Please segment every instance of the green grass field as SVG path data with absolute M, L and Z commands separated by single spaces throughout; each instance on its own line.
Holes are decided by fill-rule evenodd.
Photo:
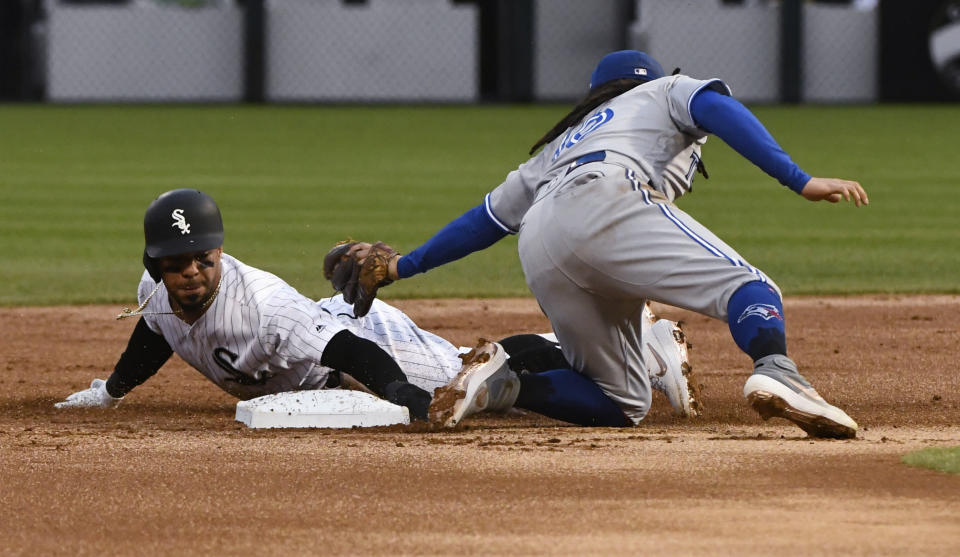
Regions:
M 313 298 L 332 293 L 320 274 L 321 257 L 334 241 L 347 237 L 387 241 L 402 251 L 412 249 L 445 223 L 475 204 L 526 156 L 529 146 L 567 110 L 566 106 L 381 107 L 116 106 L 32 106 L 0 105 L 0 305 L 132 302 L 140 272 L 143 210 L 161 191 L 193 186 L 209 193 L 220 203 L 227 231 L 226 250 L 249 263 L 276 273 Z M 704 149 L 711 180 L 698 179 L 694 194 L 679 204 L 779 282 L 786 295 L 880 292 L 960 292 L 960 179 L 953 136 L 960 125 L 960 105 L 933 106 L 821 107 L 757 107 L 756 112 L 795 160 L 812 174 L 857 179 L 867 188 L 872 204 L 866 208 L 809 203 L 775 182 L 714 138 Z M 492 248 L 418 278 L 391 286 L 391 297 L 528 295 L 516 255 L 516 240 L 509 237 Z
M 932 447 L 909 453 L 902 458 L 903 462 L 910 466 L 933 469 L 942 472 L 953 474 L 960 474 L 960 446 L 955 447 Z

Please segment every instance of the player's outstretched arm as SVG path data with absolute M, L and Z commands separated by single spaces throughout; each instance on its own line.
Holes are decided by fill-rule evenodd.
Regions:
M 869 204 L 868 198 L 864 189 L 858 182 L 833 178 L 825 178 L 811 177 L 800 192 L 803 197 L 811 201 L 820 201 L 825 200 L 835 204 L 841 200 L 852 201 L 858 207 Z
M 743 105 L 737 100 L 711 89 L 703 89 L 694 95 L 690 103 L 690 112 L 698 126 L 705 131 L 715 134 L 742 156 L 776 179 L 781 183 L 797 193 L 810 181 L 811 176 L 802 170 L 781 147 L 758 119 Z
M 359 317 L 366 314 L 379 288 L 402 278 L 407 278 L 461 258 L 474 252 L 487 248 L 507 235 L 507 231 L 500 227 L 487 213 L 482 203 L 449 223 L 423 244 L 409 253 L 403 256 L 382 242 L 371 244 L 364 242 L 346 242 L 334 246 L 324 258 L 324 275 L 332 284 L 335 290 L 342 293 L 346 302 L 354 305 L 355 314 Z
M 479 204 L 451 221 L 424 243 L 399 259 L 396 263 L 397 277 L 406 278 L 457 260 L 477 251 L 488 248 L 506 236 L 508 232 L 494 221 L 483 204 Z
M 173 351 L 162 335 L 152 332 L 142 316 L 132 333 L 125 351 L 120 358 L 108 380 L 94 379 L 90 388 L 70 395 L 66 400 L 55 404 L 55 408 L 98 407 L 111 408 L 117 406 L 127 393 L 153 376 L 171 356 Z
M 412 417 L 426 421 L 431 400 L 431 396 L 429 392 L 410 383 L 397 362 L 384 350 L 374 342 L 356 335 L 347 330 L 340 330 L 324 347 L 320 361 L 322 365 L 347 374 L 377 395 L 395 404 L 407 407 Z

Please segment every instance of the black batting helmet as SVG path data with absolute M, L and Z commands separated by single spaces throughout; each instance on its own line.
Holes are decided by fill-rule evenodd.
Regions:
M 194 189 L 177 189 L 162 194 L 153 201 L 146 210 L 144 222 L 145 247 L 143 261 L 145 266 L 152 278 L 159 282 L 160 274 L 154 259 L 162 257 L 209 250 L 222 246 L 224 238 L 224 232 L 221 215 L 218 206 L 209 195 Z
M 178 189 L 164 193 L 154 200 L 147 209 L 144 218 L 145 250 L 148 257 L 155 258 L 208 250 L 223 246 L 224 232 L 221 215 L 218 206 L 209 195 L 194 189 Z

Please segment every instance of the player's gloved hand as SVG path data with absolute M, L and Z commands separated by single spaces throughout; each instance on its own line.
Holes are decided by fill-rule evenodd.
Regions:
M 818 201 L 825 200 L 835 204 L 842 200 L 853 201 L 857 207 L 868 204 L 869 200 L 864 189 L 858 182 L 832 178 L 824 178 L 812 177 L 800 192 L 803 197 L 811 201 Z
M 99 379 L 94 379 L 91 383 L 90 388 L 85 390 L 74 393 L 68 396 L 65 401 L 55 403 L 55 408 L 73 408 L 94 407 L 111 408 L 115 407 L 119 404 L 123 397 L 117 398 L 112 397 L 106 390 L 106 381 Z
M 324 275 L 331 283 L 336 291 L 341 292 L 346 302 L 352 304 L 356 317 L 362 317 L 368 313 L 379 288 L 390 284 L 398 279 L 396 264 L 401 254 L 383 242 L 372 244 L 364 242 L 348 242 L 337 243 L 324 257 Z
M 354 256 L 355 252 L 359 250 L 362 243 L 350 241 L 342 241 L 329 250 L 324 259 L 324 277 L 331 282 L 334 290 L 343 294 L 345 301 L 352 303 L 356 296 L 356 289 L 358 285 L 360 266 Z

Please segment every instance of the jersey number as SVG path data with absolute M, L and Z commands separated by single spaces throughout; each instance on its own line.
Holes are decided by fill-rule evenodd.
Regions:
M 597 112 L 589 118 L 585 120 L 575 129 L 568 132 L 556 149 L 551 160 L 554 161 L 559 157 L 563 151 L 574 146 L 598 128 L 612 119 L 614 115 L 613 109 L 607 108 L 601 112 Z
M 264 371 L 257 371 L 252 377 L 233 367 L 233 363 L 237 360 L 238 354 L 234 353 L 223 347 L 219 347 L 214 350 L 214 359 L 219 367 L 231 375 L 227 380 L 236 382 L 242 385 L 263 385 L 274 374 Z

